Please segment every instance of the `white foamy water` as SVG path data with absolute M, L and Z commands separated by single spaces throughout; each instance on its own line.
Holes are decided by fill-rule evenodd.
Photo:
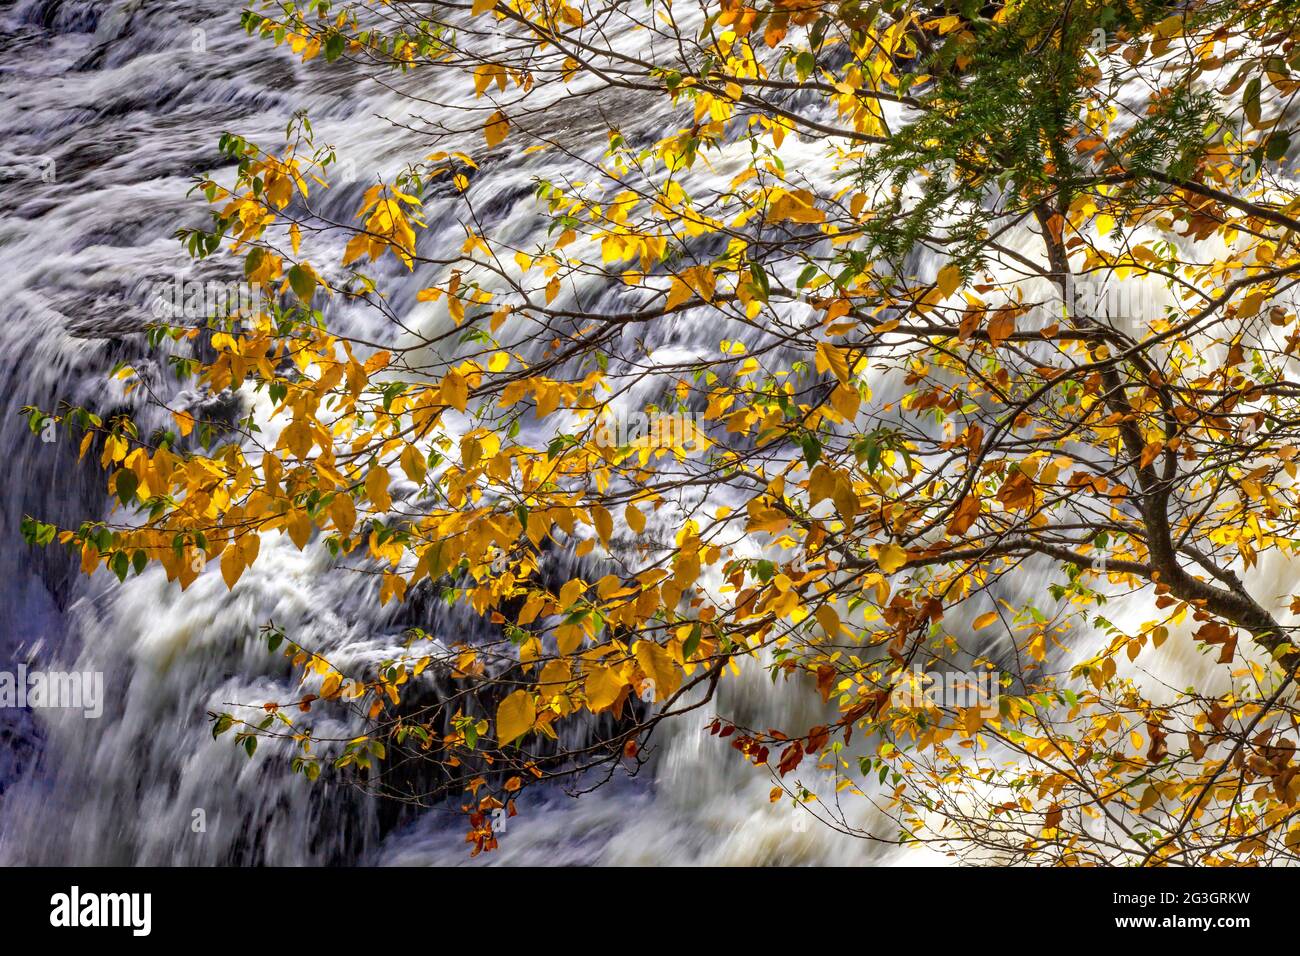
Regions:
M 396 652 L 411 615 L 375 609 L 370 581 L 330 571 L 328 554 L 313 544 L 302 553 L 274 534 L 232 594 L 212 568 L 184 593 L 154 568 L 120 586 L 103 570 L 88 581 L 56 553 L 34 556 L 13 545 L 2 550 L 4 651 L 15 659 L 54 660 L 106 674 L 106 714 L 94 722 L 55 712 L 9 718 L 0 831 L 0 859 L 28 863 L 462 863 L 468 859 L 458 815 L 434 809 L 395 824 L 368 795 L 323 781 L 313 786 L 262 752 L 251 761 L 227 739 L 211 739 L 206 711 L 290 696 L 288 667 L 255 636 L 267 618 L 341 665 L 379 660 Z M 206 216 L 202 203 L 186 196 L 193 176 L 217 164 L 216 139 L 229 129 L 272 147 L 289 116 L 301 108 L 361 179 L 392 174 L 420 151 L 416 133 L 382 126 L 376 115 L 411 121 L 406 101 L 343 70 L 305 66 L 241 33 L 229 3 L 20 2 L 3 19 L 0 133 L 7 179 L 0 200 L 0 292 L 10 312 L 3 326 L 5 399 L 11 408 L 68 401 L 101 409 L 135 406 L 102 373 L 122 358 L 166 382 L 134 333 L 147 320 L 134 293 L 142 280 L 188 267 L 171 233 Z M 702 731 L 710 715 L 703 710 L 657 732 L 649 770 L 574 801 L 559 789 L 523 801 L 496 851 L 476 862 L 866 862 L 880 858 L 871 843 L 792 823 L 792 810 L 767 803 L 770 781 Z M 100 479 L 92 468 L 78 467 L 69 441 L 43 445 L 16 414 L 0 418 L 7 455 L 1 531 L 11 543 L 24 513 L 67 524 L 105 513 Z M 531 204 L 532 179 L 545 161 L 514 157 L 480 172 L 471 194 L 498 235 L 523 245 L 542 224 Z M 769 725 L 818 719 L 756 669 L 724 684 L 718 708 Z M 651 331 L 651 343 L 665 359 L 693 358 L 717 348 L 716 333 L 677 319 Z M 410 327 L 430 334 L 448 320 L 413 295 L 438 275 L 417 272 L 396 282 L 392 303 Z M 464 232 L 436 225 L 452 210 L 431 200 L 419 251 L 429 257 L 458 248 Z M 433 601 L 420 626 L 465 631 L 476 624 Z M 543 117 L 544 131 L 575 137 L 599 130 L 572 115 Z M 322 209 L 348 218 L 362 185 L 325 195 Z M 372 316 L 335 316 L 356 334 L 390 334 Z M 649 112 L 638 119 L 650 136 L 667 132 L 672 121 Z M 456 89 L 418 91 L 433 102 L 462 95 Z M 196 810 L 203 810 L 207 832 L 192 831 Z

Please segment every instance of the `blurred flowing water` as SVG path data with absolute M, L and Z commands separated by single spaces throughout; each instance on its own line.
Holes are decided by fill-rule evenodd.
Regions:
M 459 639 L 474 634 L 475 622 L 435 601 L 379 611 L 367 576 L 331 573 L 327 550 L 314 544 L 300 552 L 274 534 L 233 593 L 210 568 L 184 594 L 153 568 L 121 585 L 103 570 L 88 580 L 58 551 L 30 552 L 18 534 L 24 513 L 67 525 L 106 514 L 102 482 L 95 468 L 77 465 L 72 439 L 43 443 L 16 411 L 26 404 L 52 409 L 58 401 L 151 415 L 104 376 L 115 361 L 129 360 L 158 387 L 176 391 L 137 334 L 149 318 L 137 293 L 142 280 L 188 268 L 173 231 L 206 221 L 203 201 L 186 195 L 194 175 L 218 168 L 217 137 L 228 129 L 274 149 L 291 114 L 302 109 L 362 180 L 392 175 L 420 152 L 417 133 L 384 125 L 377 115 L 417 127 L 404 100 L 340 66 L 305 65 L 239 31 L 237 6 L 218 0 L 197 2 L 22 0 L 0 18 L 0 298 L 9 313 L 0 328 L 4 491 L 0 504 L 0 660 L 105 673 L 105 714 L 96 721 L 60 711 L 4 711 L 0 747 L 0 859 L 10 863 L 201 864 L 463 863 L 468 857 L 458 814 L 436 810 L 397 816 L 360 791 L 323 779 L 313 786 L 263 751 L 250 761 L 228 738 L 212 740 L 207 711 L 290 696 L 288 666 L 255 635 L 268 618 L 344 667 L 394 655 L 411 623 Z M 667 862 L 865 862 L 878 857 L 871 844 L 793 822 L 791 809 L 768 804 L 770 782 L 701 730 L 709 716 L 703 710 L 657 736 L 649 771 L 576 800 L 558 789 L 526 800 L 486 863 Z M 487 226 L 523 244 L 540 222 L 531 207 L 533 178 L 545 159 L 485 165 L 472 190 Z M 818 722 L 774 695 L 767 675 L 757 669 L 725 684 L 723 707 L 756 723 Z M 414 298 L 437 274 L 391 275 L 393 311 L 425 331 L 447 321 Z M 653 332 L 656 355 L 679 359 L 717 348 L 716 332 L 667 322 Z M 419 241 L 424 256 L 457 249 L 464 238 L 449 203 L 427 203 L 431 228 Z M 570 139 L 599 130 L 568 113 L 540 118 L 541 132 Z M 319 210 L 346 222 L 364 185 L 330 190 Z M 334 315 L 351 332 L 392 336 L 370 315 Z M 417 89 L 432 104 L 454 91 Z M 602 103 L 630 115 L 634 103 Z M 207 832 L 190 826 L 201 808 Z M 656 136 L 656 116 L 639 119 Z
M 205 713 L 292 695 L 289 667 L 256 637 L 258 626 L 272 618 L 296 640 L 344 666 L 377 662 L 396 653 L 412 623 L 452 640 L 473 637 L 477 622 L 435 600 L 378 610 L 368 576 L 331 573 L 329 553 L 316 543 L 300 552 L 278 534 L 266 537 L 258 562 L 231 593 L 213 568 L 183 593 L 153 568 L 121 585 L 103 570 L 88 580 L 58 552 L 29 552 L 18 533 L 24 513 L 66 525 L 104 514 L 104 488 L 94 467 L 78 467 L 71 439 L 45 444 L 16 409 L 66 401 L 106 411 L 141 408 L 103 375 L 118 360 L 128 359 L 160 388 L 176 390 L 137 334 L 148 318 L 136 293 L 141 280 L 187 268 L 173 231 L 206 221 L 204 203 L 187 195 L 193 175 L 219 168 L 217 137 L 227 129 L 274 149 L 295 110 L 307 110 L 322 142 L 333 143 L 362 180 L 392 175 L 420 152 L 420 123 L 400 97 L 342 65 L 304 64 L 238 30 L 238 5 L 221 0 L 177 4 L 160 0 L 21 0 L 0 13 L 0 292 L 7 315 L 1 327 L 0 660 L 105 672 L 105 714 L 96 721 L 57 711 L 3 711 L 0 735 L 0 860 L 10 863 L 197 864 L 459 864 L 469 860 L 458 815 L 438 810 L 399 814 L 324 774 L 313 786 L 264 751 L 251 760 L 227 738 L 213 741 Z M 702 709 L 659 731 L 648 771 L 575 800 L 559 789 L 524 799 L 497 850 L 474 863 L 846 863 L 930 862 L 924 850 L 906 855 L 814 825 L 801 828 L 788 804 L 768 804 L 770 780 L 702 730 L 713 710 Z M 529 231 L 545 227 L 532 208 L 532 179 L 552 160 L 515 155 L 484 164 L 470 191 L 487 230 L 527 247 Z M 810 726 L 822 720 L 808 694 L 781 694 L 761 668 L 722 684 L 717 710 L 753 726 Z M 718 329 L 679 318 L 646 330 L 654 356 L 669 361 L 717 353 Z M 449 322 L 414 293 L 439 277 L 431 268 L 387 275 L 393 311 L 417 331 L 435 331 Z M 463 239 L 451 197 L 425 204 L 431 228 L 419 238 L 424 257 L 457 252 Z M 596 105 L 656 138 L 674 128 L 662 105 L 607 99 Z M 578 144 L 588 133 L 596 157 L 605 144 L 571 107 L 536 118 L 537 131 Z M 326 193 L 316 208 L 338 222 L 350 219 L 363 184 Z M 392 337 L 392 330 L 370 315 L 338 313 L 330 320 L 367 337 Z M 1008 600 L 1042 593 L 1045 577 L 1027 570 L 1005 585 Z M 854 825 L 893 833 L 866 800 L 845 809 Z M 1203 665 L 1195 656 L 1170 662 L 1171 684 L 1186 685 Z M 415 87 L 432 115 L 460 91 Z M 793 144 L 786 163 L 822 163 L 820 147 Z M 718 162 L 717 176 L 727 180 L 745 165 L 745 156 Z M 675 532 L 681 514 L 655 517 L 665 539 Z M 616 302 L 618 289 L 592 288 L 603 305 Z M 550 558 L 559 573 L 576 568 L 571 555 Z M 206 815 L 206 833 L 190 827 L 198 809 Z M 392 116 L 410 128 L 388 128 L 375 117 Z

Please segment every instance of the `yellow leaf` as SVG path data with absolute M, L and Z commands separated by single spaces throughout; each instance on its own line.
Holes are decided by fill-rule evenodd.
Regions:
M 516 690 L 506 697 L 498 706 L 496 718 L 498 743 L 503 747 L 533 729 L 536 719 L 535 701 L 528 692 L 523 690 Z
M 814 506 L 823 500 L 833 497 L 836 489 L 836 474 L 834 470 L 823 464 L 819 464 L 812 471 L 809 484 L 809 505 Z
M 638 641 L 634 648 L 636 658 L 646 676 L 654 682 L 654 695 L 656 701 L 661 701 L 672 696 L 680 686 L 683 673 L 665 648 L 651 641 Z
M 847 360 L 840 349 L 827 343 L 818 343 L 816 347 L 815 364 L 818 372 L 832 371 L 836 378 L 842 383 L 846 383 L 849 379 L 849 368 Z
M 838 636 L 842 626 L 838 614 L 834 608 L 827 604 L 822 604 L 814 613 L 817 621 L 821 625 L 827 636 L 833 638 Z
M 843 384 L 836 387 L 830 397 L 830 402 L 835 411 L 847 422 L 852 422 L 856 417 L 862 399 L 856 389 Z
M 350 496 L 345 493 L 337 493 L 331 501 L 328 507 L 329 513 L 338 531 L 345 537 L 349 535 L 355 523 L 356 515 L 355 506 Z
M 556 628 L 555 635 L 557 648 L 562 655 L 569 655 L 580 647 L 584 636 L 584 632 L 580 624 L 561 624 Z
M 673 277 L 664 307 L 664 311 L 672 311 L 678 306 L 692 298 L 694 294 L 692 288 L 677 277 Z
M 538 594 L 532 594 L 525 602 L 518 615 L 516 623 L 520 626 L 525 626 L 533 622 L 537 617 L 545 602 L 545 596 Z
M 591 514 L 598 534 L 603 544 L 608 548 L 613 530 L 613 524 L 612 517 L 606 509 L 598 505 L 591 507 Z
M 187 412 L 179 411 L 174 411 L 173 417 L 182 436 L 188 436 L 191 432 L 195 424 L 195 420 L 194 416 Z
M 979 630 L 992 624 L 998 619 L 998 615 L 994 612 L 990 611 L 983 614 L 976 618 L 972 625 L 974 630 Z
M 496 0 L 473 0 L 471 15 L 478 16 L 492 9 L 496 5 Z
M 387 491 L 390 480 L 390 476 L 386 468 L 376 464 L 369 472 L 365 481 L 365 487 L 369 498 L 380 511 L 387 511 L 391 506 L 391 499 Z
M 302 550 L 310 539 L 313 525 L 310 516 L 304 511 L 292 511 L 286 521 L 286 529 L 290 538 L 298 549 Z
M 445 377 L 440 385 L 440 396 L 443 402 L 460 412 L 465 410 L 468 400 L 468 381 L 456 371 L 452 370 Z
M 904 565 L 908 559 L 906 550 L 894 544 L 887 544 L 879 546 L 872 546 L 870 550 L 881 570 L 887 573 L 891 573 Z
M 562 609 L 570 609 L 582 594 L 586 586 L 585 582 L 582 579 L 576 578 L 565 583 L 561 588 L 559 594 L 559 604 Z
M 614 667 L 590 666 L 584 685 L 589 709 L 594 712 L 610 708 L 618 698 L 627 682 Z
M 401 467 L 410 480 L 418 484 L 422 483 L 427 470 L 426 458 L 415 445 L 407 444 L 403 450 L 399 459 Z
M 1266 299 L 1264 293 L 1256 292 L 1247 296 L 1238 307 L 1238 316 L 1242 318 L 1250 317 L 1258 313 L 1263 303 Z
M 562 692 L 571 678 L 571 667 L 569 662 L 565 660 L 552 660 L 543 667 L 538 679 L 539 688 L 548 699 L 553 696 Z
M 640 510 L 630 503 L 626 508 L 624 514 L 625 521 L 632 531 L 639 534 L 643 531 L 646 525 L 646 517 Z
M 331 699 L 338 694 L 341 684 L 341 676 L 336 673 L 330 673 L 324 679 L 321 686 L 320 697 L 327 699 Z
M 682 270 L 679 278 L 701 297 L 705 302 L 712 302 L 715 294 L 717 277 L 709 266 L 703 265 Z
M 493 148 L 505 139 L 509 130 L 509 124 L 505 115 L 500 111 L 496 111 L 489 118 L 484 128 L 485 135 L 488 147 Z
M 245 567 L 251 566 L 255 560 L 260 550 L 260 535 L 256 532 L 248 532 L 241 537 L 237 544 L 241 560 Z
M 370 253 L 371 249 L 370 236 L 364 232 L 357 232 L 349 241 L 346 246 L 342 264 L 346 266 Z
M 233 542 L 223 551 L 221 559 L 221 573 L 229 589 L 232 590 L 245 568 L 241 553 L 238 547 Z
M 949 264 L 940 269 L 937 276 L 936 283 L 939 290 L 944 297 L 950 296 L 959 286 L 961 282 L 960 271 L 955 265 Z
M 560 390 L 558 384 L 554 382 L 539 382 L 535 389 L 536 404 L 535 415 L 538 420 L 546 417 L 555 411 L 559 404 L 560 397 Z

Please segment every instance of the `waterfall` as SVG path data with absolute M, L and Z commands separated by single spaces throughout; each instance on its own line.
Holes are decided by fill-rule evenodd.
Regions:
M 213 739 L 205 713 L 292 695 L 293 680 L 282 656 L 270 654 L 256 632 L 268 618 L 341 666 L 369 664 L 397 653 L 404 629 L 415 622 L 433 633 L 472 634 L 478 622 L 435 601 L 378 609 L 369 581 L 331 571 L 328 551 L 314 543 L 300 552 L 279 535 L 268 535 L 257 563 L 230 593 L 214 567 L 183 593 L 155 567 L 121 584 L 103 569 L 87 580 L 57 548 L 28 552 L 17 529 L 25 513 L 66 525 L 107 514 L 102 478 L 63 434 L 51 443 L 32 433 L 18 408 L 69 402 L 100 410 L 152 414 L 104 375 L 116 361 L 130 360 L 157 388 L 177 390 L 138 333 L 149 318 L 137 293 L 147 278 L 193 270 L 172 233 L 205 220 L 203 202 L 187 195 L 193 176 L 218 167 L 217 138 L 227 129 L 272 147 L 295 110 L 308 111 L 320 141 L 333 143 L 359 179 L 324 196 L 321 209 L 347 220 L 368 176 L 393 174 L 418 152 L 418 128 L 406 100 L 339 65 L 303 64 L 239 31 L 237 11 L 225 2 L 22 0 L 0 19 L 4 110 L 0 115 L 0 293 L 10 312 L 1 329 L 5 490 L 0 507 L 0 645 L 7 661 L 104 673 L 106 702 L 98 720 L 68 711 L 5 711 L 0 750 L 0 861 L 32 864 L 461 864 L 469 861 L 459 814 L 438 808 L 400 815 L 327 773 L 313 785 L 265 750 L 251 760 L 227 738 Z M 495 851 L 474 863 L 865 863 L 887 859 L 877 845 L 800 821 L 789 806 L 768 804 L 770 781 L 702 730 L 712 715 L 700 710 L 656 732 L 648 769 L 575 800 L 559 788 L 526 795 Z M 531 208 L 532 179 L 546 159 L 485 163 L 473 186 L 485 219 L 523 243 L 542 223 Z M 718 708 L 765 726 L 817 722 L 811 704 L 774 688 L 763 669 L 750 667 L 721 687 Z M 655 329 L 650 346 L 665 357 L 698 356 L 717 346 L 716 331 L 679 319 Z M 435 276 L 391 276 L 393 309 L 425 327 L 440 321 L 414 294 Z M 460 246 L 459 229 L 441 229 L 436 199 L 419 250 L 427 257 Z M 672 123 L 660 103 L 634 121 L 650 136 L 662 135 Z M 565 136 L 597 131 L 568 113 L 543 120 Z M 371 317 L 335 314 L 348 332 L 384 334 Z M 460 91 L 419 89 L 430 102 L 451 98 Z M 855 823 L 882 823 L 865 804 Z M 376 116 L 397 118 L 412 128 L 386 127 Z M 674 533 L 674 518 L 663 514 L 662 536 Z

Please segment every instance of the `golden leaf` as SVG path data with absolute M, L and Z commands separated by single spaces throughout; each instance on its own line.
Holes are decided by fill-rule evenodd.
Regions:
M 944 297 L 952 295 L 961 284 L 960 269 L 949 263 L 939 270 L 936 281 L 937 288 Z
M 356 515 L 355 505 L 348 494 L 341 492 L 334 496 L 328 507 L 329 514 L 340 534 L 345 537 L 349 535 L 355 523 Z
M 816 619 L 823 629 L 828 637 L 834 638 L 839 634 L 842 628 L 839 616 L 836 610 L 828 604 L 823 604 L 817 608 L 814 614 Z
M 571 667 L 569 662 L 565 660 L 552 660 L 543 666 L 538 679 L 539 689 L 548 698 L 562 692 L 571 678 Z
M 815 356 L 815 364 L 818 372 L 831 371 L 841 383 L 847 383 L 850 375 L 848 362 L 842 350 L 827 343 L 821 342 L 816 345 Z
M 861 401 L 860 395 L 856 389 L 846 384 L 840 384 L 831 393 L 830 402 L 835 411 L 847 422 L 852 422 L 856 417 Z
M 607 709 L 615 703 L 627 682 L 615 667 L 597 666 L 589 666 L 584 686 L 589 708 L 593 712 Z
M 612 517 L 606 509 L 599 505 L 594 505 L 590 510 L 596 530 L 603 544 L 608 548 L 613 530 L 613 524 Z
M 647 677 L 654 682 L 655 701 L 661 701 L 673 695 L 681 685 L 683 673 L 665 648 L 651 641 L 638 641 L 633 649 L 637 660 Z
M 440 396 L 442 401 L 459 412 L 464 412 L 468 402 L 468 381 L 456 371 L 452 370 L 447 373 L 440 385 Z
M 624 517 L 627 524 L 632 531 L 638 534 L 645 530 L 646 522 L 646 517 L 638 508 L 631 504 L 627 504 L 624 513 Z
M 388 470 L 381 465 L 375 465 L 369 472 L 365 480 L 365 486 L 367 495 L 376 508 L 382 511 L 387 511 L 391 506 L 391 498 L 387 491 L 390 480 Z
M 489 118 L 484 128 L 485 135 L 488 147 L 493 148 L 505 139 L 509 130 L 509 124 L 505 115 L 500 111 L 496 111 Z
M 907 551 L 893 543 L 870 547 L 871 554 L 876 560 L 880 570 L 886 573 L 891 573 L 902 567 L 907 562 Z
M 521 689 L 510 693 L 498 706 L 496 717 L 498 743 L 505 746 L 533 729 L 536 719 L 535 703 L 530 693 Z
M 233 541 L 222 554 L 220 567 L 222 575 L 229 589 L 233 590 L 235 584 L 243 573 L 245 566 L 239 549 Z

